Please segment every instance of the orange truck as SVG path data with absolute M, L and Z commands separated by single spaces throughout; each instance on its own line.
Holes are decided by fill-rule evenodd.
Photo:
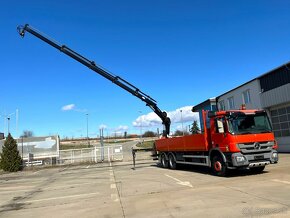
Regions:
M 278 157 L 277 146 L 266 111 L 262 110 L 241 110 L 219 111 L 215 112 L 202 110 L 202 120 L 205 129 L 202 133 L 170 138 L 164 137 L 155 141 L 154 152 L 157 156 L 162 167 L 174 169 L 180 164 L 198 165 L 210 167 L 215 175 L 219 176 L 223 176 L 227 175 L 229 169 L 243 169 L 247 168 L 256 173 L 261 173 L 267 164 L 274 164 L 278 162 Z

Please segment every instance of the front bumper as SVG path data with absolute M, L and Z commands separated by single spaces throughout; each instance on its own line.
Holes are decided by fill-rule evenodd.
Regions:
M 276 150 L 272 150 L 271 152 L 264 153 L 250 154 L 234 153 L 231 156 L 231 165 L 236 168 L 239 167 L 244 167 L 248 168 L 259 167 L 264 166 L 270 164 L 274 164 L 278 162 L 278 154 Z

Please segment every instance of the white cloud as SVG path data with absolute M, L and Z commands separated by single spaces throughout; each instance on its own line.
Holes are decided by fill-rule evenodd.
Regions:
M 102 123 L 99 127 L 99 129 L 107 129 L 108 128 L 107 125 L 103 124 Z
M 171 121 L 172 124 L 176 123 L 187 122 L 192 122 L 195 120 L 199 121 L 199 117 L 198 113 L 195 112 L 195 113 L 191 111 L 192 107 L 193 106 L 187 106 L 176 109 L 175 111 L 171 111 L 167 112 L 168 116 L 170 117 Z M 161 119 L 153 112 L 148 113 L 148 114 L 140 116 L 132 123 L 134 127 L 148 127 L 155 126 L 163 124 L 162 123 Z
M 192 106 L 187 106 L 179 108 L 174 111 L 169 112 L 168 115 L 170 118 L 172 123 L 190 122 L 193 122 L 195 120 L 199 120 L 199 116 L 197 112 L 192 112 Z
M 129 127 L 125 125 L 121 125 L 115 129 L 115 132 L 127 131 L 129 128 Z
M 68 104 L 70 105 L 66 105 L 61 108 L 62 111 L 73 111 L 83 113 L 87 112 L 87 109 L 81 109 L 77 108 L 75 104 Z
M 133 126 L 136 127 L 147 127 L 159 125 L 162 123 L 160 118 L 153 112 L 152 112 L 148 113 L 149 114 L 139 116 L 133 123 Z
M 120 125 L 120 126 L 114 129 L 113 132 L 115 135 L 119 135 L 120 136 L 121 135 L 129 129 L 129 127 L 125 125 Z
M 61 108 L 62 111 L 69 111 L 74 109 L 75 108 L 75 104 L 68 104 L 70 105 L 66 105 Z

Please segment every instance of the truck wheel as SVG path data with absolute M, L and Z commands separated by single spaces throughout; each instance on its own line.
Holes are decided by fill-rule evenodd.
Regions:
M 170 169 L 176 169 L 176 163 L 175 159 L 174 154 L 170 154 L 169 157 L 169 165 Z
M 215 174 L 213 175 L 220 176 L 226 176 L 228 171 L 227 166 L 226 168 L 226 164 L 223 159 L 219 154 L 218 156 L 214 156 L 212 159 L 211 165 L 213 173 Z
M 263 172 L 265 168 L 265 166 L 260 166 L 262 167 L 258 167 L 250 168 L 250 171 L 255 174 L 258 174 Z
M 168 168 L 168 161 L 166 157 L 166 155 L 167 154 L 163 153 L 161 155 L 161 166 L 164 168 Z

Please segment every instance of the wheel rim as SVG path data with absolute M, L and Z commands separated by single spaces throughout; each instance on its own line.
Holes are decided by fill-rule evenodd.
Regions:
M 214 167 L 215 171 L 220 172 L 222 169 L 222 164 L 218 161 L 217 160 L 214 164 Z

